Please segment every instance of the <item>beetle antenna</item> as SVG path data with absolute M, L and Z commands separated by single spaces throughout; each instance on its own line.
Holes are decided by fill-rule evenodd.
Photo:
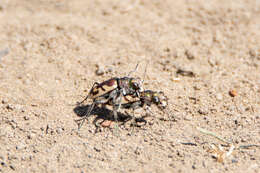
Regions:
M 77 103 L 76 105 L 80 105 L 85 101 L 88 99 L 89 93 L 82 101 Z
M 88 96 L 84 98 L 81 102 L 77 102 L 76 104 L 68 104 L 68 106 L 78 106 L 82 104 L 83 102 L 87 100 L 89 95 L 86 95 Z
M 134 70 L 129 72 L 130 73 L 126 76 L 129 77 L 130 75 L 131 74 L 136 71 L 139 65 L 139 62 L 138 62 Z
M 149 60 L 146 65 L 145 70 L 143 76 L 142 85 L 144 82 L 144 80 L 146 76 L 147 69 L 149 62 Z

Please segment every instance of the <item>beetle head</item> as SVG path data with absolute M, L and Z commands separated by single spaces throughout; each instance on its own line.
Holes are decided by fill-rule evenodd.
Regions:
M 129 82 L 129 87 L 135 91 L 137 91 L 139 94 L 139 92 L 143 92 L 142 81 L 140 78 L 131 78 Z
M 159 91 L 161 92 L 154 92 L 152 95 L 152 102 L 157 105 L 160 109 L 164 109 L 166 108 L 168 104 L 168 100 L 167 96 L 165 96 L 163 92 Z

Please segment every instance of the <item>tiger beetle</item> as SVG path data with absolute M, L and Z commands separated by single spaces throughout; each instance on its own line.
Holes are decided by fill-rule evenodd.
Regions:
M 140 97 L 137 97 L 133 95 L 129 95 L 123 96 L 123 99 L 121 103 L 121 108 L 124 109 L 132 109 L 134 119 L 135 117 L 135 110 L 141 108 L 145 109 L 143 110 L 147 110 L 151 113 L 152 113 L 150 107 L 153 103 L 154 104 L 161 110 L 164 111 L 168 104 L 168 99 L 162 91 L 159 92 L 150 90 L 146 90 L 142 92 L 140 92 Z M 108 104 L 112 105 L 112 102 L 108 102 Z
M 95 82 L 90 91 L 84 100 L 77 104 L 79 105 L 81 104 L 89 98 L 93 101 L 85 116 L 82 118 L 78 120 L 76 120 L 76 122 L 81 121 L 78 128 L 80 129 L 83 124 L 90 114 L 96 105 L 100 104 L 105 105 L 109 103 L 113 106 L 113 111 L 114 119 L 117 123 L 118 119 L 118 115 L 117 112 L 118 112 L 122 104 L 122 98 L 127 95 L 131 95 L 134 97 L 140 97 L 140 92 L 142 92 L 143 91 L 142 86 L 142 82 L 139 78 L 135 78 L 129 77 L 131 73 L 136 71 L 138 64 L 137 64 L 135 68 L 135 70 L 130 72 L 127 77 L 123 77 L 121 78 L 115 77 L 100 83 Z
M 123 97 L 124 99 L 122 103 L 121 104 L 121 108 L 128 109 L 136 109 L 141 108 L 148 109 L 145 107 L 149 107 L 153 104 L 154 104 L 161 110 L 165 109 L 167 107 L 168 103 L 168 99 L 161 90 L 160 92 L 150 90 L 146 90 L 142 92 L 140 92 L 140 97 L 137 97 L 133 95 L 128 95 Z

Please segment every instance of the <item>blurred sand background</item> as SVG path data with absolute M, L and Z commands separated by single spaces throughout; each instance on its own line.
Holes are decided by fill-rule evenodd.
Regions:
M 237 149 L 221 163 L 217 162 L 208 151 L 212 143 L 224 144 L 217 139 L 199 132 L 196 127 L 203 128 L 212 131 L 233 142 L 236 146 L 260 143 L 260 0 L 163 0 L 98 0 L 94 1 L 80 0 L 0 0 L 0 172 L 148 172 L 260 172 L 260 149 L 256 147 L 245 149 Z M 126 76 L 135 66 L 140 61 L 139 69 L 132 75 L 143 77 L 145 66 L 149 61 L 144 88 L 164 92 L 169 98 L 169 105 L 165 114 L 152 105 L 154 115 L 147 119 L 148 123 L 132 132 L 127 126 L 120 126 L 117 135 L 112 128 L 105 128 L 96 134 L 93 122 L 97 116 L 95 112 L 78 132 L 75 120 L 80 118 L 75 112 L 75 106 L 71 106 L 85 97 L 94 82 L 101 82 L 115 76 L 119 77 Z M 193 72 L 196 76 L 175 75 L 179 69 Z M 143 109 L 140 114 L 145 114 Z M 222 146 L 227 151 L 228 147 Z

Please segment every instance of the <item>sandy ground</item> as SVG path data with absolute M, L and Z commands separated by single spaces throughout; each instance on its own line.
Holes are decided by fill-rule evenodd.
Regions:
M 260 0 L 214 0 L 210 1 L 196 0 L 166 0 L 162 1 L 150 0 L 98 0 L 94 1 L 78 0 L 0 0 L 0 172 L 148 172 L 260 172 L 260 149 L 256 145 L 247 149 L 238 147 L 242 145 L 260 144 Z M 163 92 L 169 97 L 169 106 L 163 114 L 156 106 L 151 106 L 153 114 L 147 117 L 147 124 L 132 130 L 127 123 L 116 128 L 103 128 L 97 132 L 93 121 L 108 115 L 107 111 L 94 112 L 79 132 L 75 120 L 80 118 L 78 111 L 88 107 L 79 108 L 71 105 L 81 101 L 87 94 L 94 82 L 101 82 L 115 76 L 120 77 L 126 76 L 140 62 L 139 69 L 131 76 L 145 78 L 144 88 Z M 226 140 L 232 141 L 236 148 L 223 162 L 217 162 L 210 151 L 212 144 L 225 144 L 213 137 L 199 132 L 197 127 L 215 132 Z M 179 69 L 191 71 L 195 76 L 176 74 Z M 149 62 L 146 76 L 143 75 L 147 62 Z M 228 151 L 230 146 L 222 145 L 224 150 Z M 145 115 L 145 111 L 141 108 L 140 115 Z M 104 74 L 96 75 L 97 70 Z M 90 99 L 85 105 L 92 104 Z M 123 109 L 120 113 L 125 114 Z M 228 92 L 233 91 L 233 95 Z

